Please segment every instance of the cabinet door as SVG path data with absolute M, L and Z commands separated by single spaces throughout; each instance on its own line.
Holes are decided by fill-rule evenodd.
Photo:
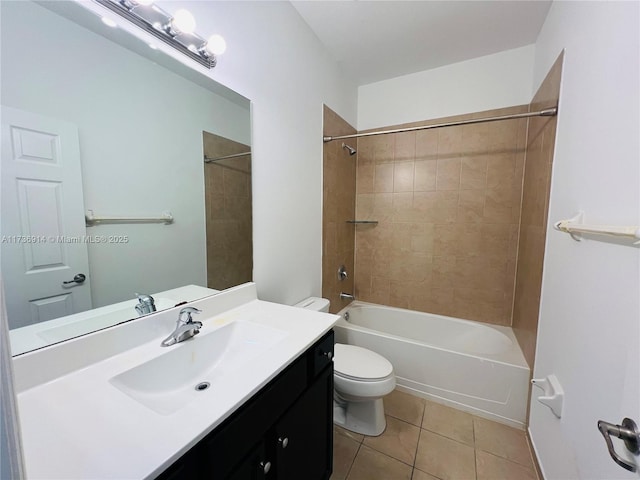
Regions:
M 333 442 L 332 430 L 333 416 L 333 364 L 331 363 L 316 379 L 314 383 L 281 419 L 276 425 L 275 429 L 276 439 L 276 471 L 278 480 L 325 480 L 330 477 L 332 470 Z
M 241 464 L 232 474 L 227 477 L 227 480 L 266 480 L 272 478 L 273 468 L 272 462 L 267 458 L 266 449 L 264 443 L 261 444 L 250 452 L 250 453 Z

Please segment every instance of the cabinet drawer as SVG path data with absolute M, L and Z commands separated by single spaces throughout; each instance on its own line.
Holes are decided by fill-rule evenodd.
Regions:
M 333 329 L 325 335 L 313 348 L 312 353 L 312 358 L 310 365 L 312 377 L 316 376 L 326 367 L 332 362 L 334 351 L 334 344 L 335 342 Z

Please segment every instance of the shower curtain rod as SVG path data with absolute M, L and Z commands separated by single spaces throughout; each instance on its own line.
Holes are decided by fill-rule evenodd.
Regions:
M 227 155 L 213 158 L 207 157 L 205 154 L 204 158 L 204 162 L 206 163 L 210 163 L 215 162 L 220 160 L 234 158 L 243 156 L 252 155 L 251 154 L 250 150 L 249 152 L 245 152 L 241 153 Z
M 557 107 L 550 108 L 538 111 L 492 117 L 488 117 L 450 122 L 437 124 L 388 130 L 382 130 L 370 132 L 338 136 L 324 136 L 322 141 L 326 143 L 335 140 L 354 138 L 386 134 L 406 132 L 421 130 L 463 125 L 497 121 L 532 117 L 539 116 L 555 116 L 557 113 Z

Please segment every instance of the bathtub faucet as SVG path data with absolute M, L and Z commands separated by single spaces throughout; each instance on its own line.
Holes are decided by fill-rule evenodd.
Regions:
M 340 295 L 341 300 L 355 300 L 355 299 L 354 295 L 343 292 L 341 292 Z

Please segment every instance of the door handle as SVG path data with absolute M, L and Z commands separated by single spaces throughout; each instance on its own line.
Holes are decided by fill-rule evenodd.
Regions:
M 84 274 L 80 273 L 81 274 L 76 274 L 73 279 L 74 280 L 67 281 L 63 281 L 63 286 L 71 285 L 76 284 L 81 284 L 86 280 L 86 276 Z
M 623 468 L 632 472 L 637 472 L 637 466 L 628 462 L 618 455 L 612 443 L 611 436 L 612 435 L 623 440 L 626 447 L 629 451 L 636 455 L 640 452 L 640 431 L 634 421 L 628 418 L 624 418 L 621 425 L 616 425 L 600 420 L 597 424 L 599 430 L 605 439 L 608 450 L 614 462 Z

